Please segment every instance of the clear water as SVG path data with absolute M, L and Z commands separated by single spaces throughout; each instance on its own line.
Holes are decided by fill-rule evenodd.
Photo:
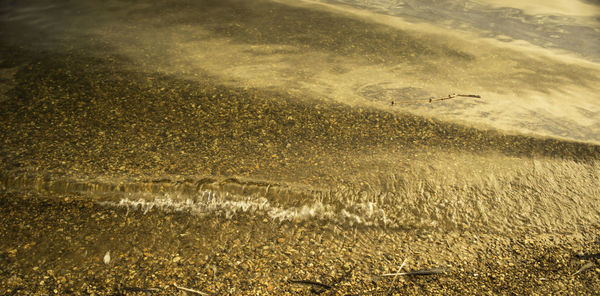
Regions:
M 8 2 L 2 4 L 3 43 L 42 51 L 59 52 L 76 49 L 92 56 L 107 56 L 94 45 L 108 43 L 111 53 L 131 59 L 133 71 L 170 74 L 193 80 L 196 74 L 207 72 L 229 86 L 271 89 L 346 104 L 356 108 L 374 108 L 395 114 L 412 113 L 481 128 L 598 143 L 600 139 L 600 41 L 598 3 L 575 1 L 533 2 L 477 1 L 314 1 L 285 3 L 258 1 L 42 1 Z M 242 212 L 266 215 L 277 221 L 316 219 L 338 224 L 393 228 L 462 229 L 508 233 L 515 231 L 569 233 L 596 221 L 600 213 L 600 163 L 596 160 L 583 162 L 547 157 L 519 157 L 500 154 L 448 153 L 437 151 L 401 162 L 391 154 L 371 155 L 367 158 L 386 165 L 375 167 L 369 163 L 349 183 L 312 185 L 266 180 L 166 176 L 160 180 L 127 178 L 89 179 L 3 173 L 4 190 L 30 190 L 59 194 L 78 193 L 87 195 L 101 203 L 146 211 L 154 209 L 186 211 L 200 215 L 221 215 L 231 218 Z M 480 99 L 463 97 L 432 103 L 428 99 L 445 97 L 452 93 L 480 95 Z M 312 27 L 310 23 L 328 18 L 332 12 L 331 26 Z M 344 33 L 365 30 L 356 40 L 345 39 Z M 14 68 L 2 72 L 8 76 Z

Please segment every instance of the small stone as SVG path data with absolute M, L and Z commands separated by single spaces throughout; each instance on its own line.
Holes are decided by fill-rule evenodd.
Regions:
M 181 259 L 181 257 L 179 256 L 177 256 L 173 258 L 172 261 L 174 263 L 178 263 Z
M 110 264 L 111 259 L 110 252 L 111 251 L 107 251 L 103 259 L 104 264 L 106 264 L 106 265 Z

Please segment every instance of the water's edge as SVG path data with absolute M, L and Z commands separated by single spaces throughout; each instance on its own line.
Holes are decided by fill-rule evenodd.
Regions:
M 382 227 L 396 229 L 425 229 L 437 231 L 461 230 L 508 234 L 517 231 L 535 233 L 573 233 L 596 223 L 600 212 L 600 190 L 595 186 L 600 180 L 600 162 L 580 163 L 566 160 L 542 159 L 524 162 L 520 159 L 489 158 L 482 164 L 474 164 L 472 170 L 449 171 L 445 166 L 435 167 L 428 163 L 422 167 L 417 164 L 410 172 L 398 173 L 383 172 L 378 180 L 368 180 L 368 186 L 352 188 L 342 185 L 325 188 L 316 188 L 304 185 L 229 178 L 201 177 L 168 177 L 157 179 L 98 178 L 90 180 L 4 172 L 0 173 L 0 183 L 3 191 L 23 191 L 61 195 L 78 194 L 86 196 L 103 205 L 120 207 L 145 212 L 150 210 L 181 211 L 201 216 L 216 215 L 234 219 L 240 212 L 270 218 L 276 221 L 298 221 L 315 220 L 346 226 Z

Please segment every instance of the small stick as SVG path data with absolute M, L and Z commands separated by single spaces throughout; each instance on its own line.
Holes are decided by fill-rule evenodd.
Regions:
M 198 294 L 196 295 L 208 296 L 209 294 L 196 290 L 179 286 L 176 284 L 173 285 L 178 289 L 181 290 L 188 292 Z
M 382 276 L 386 277 L 387 276 L 395 276 L 414 275 L 428 275 L 439 274 L 444 272 L 444 269 L 442 268 L 437 268 L 433 269 L 425 270 L 420 270 L 407 272 L 397 273 L 383 274 Z
M 480 95 L 466 94 L 451 94 L 446 97 L 435 98 L 431 98 L 429 99 L 429 103 L 431 103 L 435 101 L 441 101 L 451 99 L 457 97 L 466 97 L 477 98 L 481 98 L 481 96 Z
M 401 272 L 402 268 L 404 267 L 408 259 L 408 257 L 404 259 L 396 274 L 402 273 Z M 397 279 L 397 276 L 394 276 L 392 284 L 388 290 L 388 295 L 391 291 L 391 290 L 395 283 Z
M 316 286 L 328 290 L 332 288 L 331 286 L 321 283 L 313 281 L 307 280 L 289 280 L 290 283 L 300 284 Z
M 573 276 L 586 270 L 589 269 L 595 265 L 594 263 L 590 262 L 589 262 L 584 265 L 578 270 L 574 273 L 571 275 Z
M 130 287 L 123 287 L 122 290 L 130 292 L 158 292 L 161 290 L 158 288 L 148 288 Z

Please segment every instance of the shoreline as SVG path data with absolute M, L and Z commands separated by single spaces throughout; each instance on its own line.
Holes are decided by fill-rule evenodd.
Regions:
M 487 110 L 476 107 L 498 103 L 486 117 L 552 130 L 554 134 L 592 139 L 597 133 L 594 107 L 577 109 L 570 124 L 559 117 L 535 118 L 545 113 L 519 113 L 512 109 L 521 101 L 540 101 L 559 111 L 593 102 L 597 73 L 586 71 L 584 66 L 528 58 L 526 54 L 506 52 L 492 59 L 485 48 L 475 56 L 441 40 L 330 13 L 262 1 L 256 3 L 196 1 L 127 4 L 117 1 L 112 13 L 93 2 L 53 7 L 23 20 L 4 21 L 10 32 L 0 39 L 0 264 L 0 290 L 9 295 L 147 295 L 199 294 L 222 295 L 289 295 L 590 294 L 600 291 L 600 187 L 600 145 L 475 127 L 462 115 Z M 510 91 L 492 102 L 449 101 L 423 106 L 422 113 L 391 107 L 389 99 L 399 96 L 409 102 L 426 95 L 423 87 L 441 90 L 478 87 L 503 94 L 508 85 Z M 581 100 L 553 105 L 552 92 L 582 83 Z M 438 119 L 445 112 L 457 113 L 465 125 Z M 344 92 L 361 96 L 367 101 L 354 105 Z M 40 15 L 48 16 L 48 27 L 34 25 Z M 527 90 L 539 92 L 540 97 L 521 97 Z M 91 8 L 69 16 L 79 6 Z M 388 275 L 401 272 L 420 274 Z
M 4 192 L 0 196 L 2 233 L 0 245 L 3 273 L 0 277 L 0 288 L 10 295 L 46 294 L 142 295 L 144 290 L 153 291 L 153 295 L 171 295 L 177 292 L 176 285 L 214 295 L 311 295 L 315 284 L 295 284 L 289 281 L 309 281 L 329 286 L 324 295 L 342 295 L 503 294 L 561 293 L 574 294 L 592 294 L 600 288 L 600 229 L 590 229 L 586 236 L 578 239 L 563 238 L 559 235 L 530 237 L 525 233 L 512 237 L 451 233 L 426 233 L 368 228 L 346 229 L 313 221 L 277 223 L 267 218 L 242 215 L 231 220 L 216 216 L 201 217 L 181 212 L 168 213 L 152 210 L 145 214 L 140 211 L 127 212 L 122 208 L 104 207 L 77 196 L 53 197 Z M 381 275 L 395 272 L 406 258 L 405 271 L 443 269 L 443 273 L 430 275 L 387 277 Z M 112 259 L 108 265 L 103 263 L 103 258 L 108 250 Z

